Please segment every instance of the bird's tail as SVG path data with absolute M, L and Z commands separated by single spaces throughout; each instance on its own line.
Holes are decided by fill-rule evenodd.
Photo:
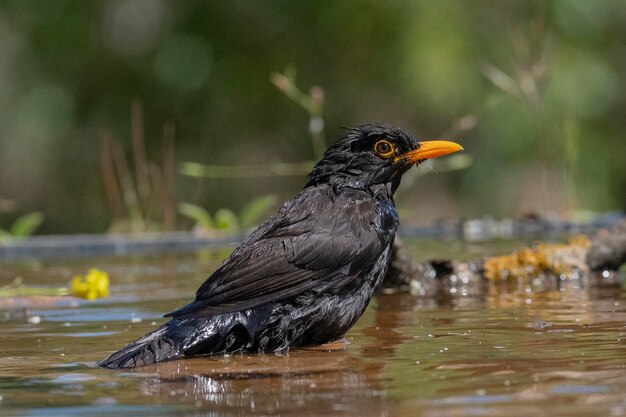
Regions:
M 170 359 L 181 357 L 183 353 L 179 342 L 170 335 L 172 325 L 171 321 L 157 328 L 139 339 L 118 351 L 112 354 L 107 358 L 97 363 L 97 366 L 111 369 L 132 368 L 148 365 Z
M 245 313 L 237 312 L 220 315 L 209 318 L 175 318 L 161 326 L 103 360 L 97 363 L 97 366 L 114 369 L 140 367 L 168 360 L 181 358 L 185 356 L 204 355 L 239 351 L 251 348 L 254 343 L 255 334 L 262 323 L 259 313 L 253 314 L 249 311 Z M 268 314 L 262 314 L 263 319 Z

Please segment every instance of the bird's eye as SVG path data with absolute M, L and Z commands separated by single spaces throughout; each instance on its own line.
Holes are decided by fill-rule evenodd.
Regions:
M 374 152 L 379 156 L 383 158 L 390 158 L 395 152 L 394 145 L 389 141 L 384 139 L 380 140 L 374 144 Z

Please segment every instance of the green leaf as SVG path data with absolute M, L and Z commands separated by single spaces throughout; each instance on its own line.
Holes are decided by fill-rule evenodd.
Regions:
M 232 211 L 228 209 L 223 208 L 218 210 L 215 214 L 215 223 L 217 229 L 230 230 L 237 230 L 239 227 L 239 222 L 236 215 Z
M 207 229 L 215 229 L 215 224 L 210 214 L 203 208 L 199 206 L 189 203 L 182 202 L 178 206 L 178 211 L 183 215 L 195 221 L 197 225 Z
M 10 234 L 14 237 L 22 238 L 29 236 L 40 226 L 43 221 L 43 215 L 38 212 L 34 212 L 22 216 L 17 219 L 13 224 L 10 229 Z
M 278 202 L 278 197 L 273 194 L 269 194 L 257 198 L 244 206 L 240 212 L 239 218 L 240 226 L 243 228 L 249 228 L 256 225 L 263 215 L 273 206 Z

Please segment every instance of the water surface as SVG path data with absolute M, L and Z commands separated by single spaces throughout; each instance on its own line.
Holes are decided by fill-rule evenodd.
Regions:
M 241 355 L 183 360 L 126 372 L 97 369 L 92 364 L 162 322 L 162 315 L 191 300 L 196 288 L 229 251 L 217 251 L 149 257 L 55 261 L 30 261 L 0 264 L 0 285 L 20 275 L 30 284 L 53 285 L 66 283 L 74 275 L 95 266 L 108 271 L 112 278 L 111 297 L 93 302 L 59 299 L 17 300 L 24 308 L 0 309 L 0 415 L 37 416 L 126 415 L 130 416 L 185 415 L 213 416 L 266 415 L 322 416 L 326 415 L 399 416 L 616 416 L 626 414 L 626 292 L 619 288 L 581 288 L 577 285 L 564 286 L 560 291 L 537 293 L 491 288 L 482 297 L 422 299 L 406 294 L 378 295 L 346 338 L 351 343 L 344 350 L 301 350 L 282 355 Z M 427 245 L 415 241 L 409 246 L 417 258 L 441 257 L 442 249 L 454 259 L 488 251 L 503 251 L 503 247 L 468 246 L 461 243 L 439 243 Z

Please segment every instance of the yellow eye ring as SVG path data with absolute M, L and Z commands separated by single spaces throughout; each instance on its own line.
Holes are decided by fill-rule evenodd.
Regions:
M 373 147 L 374 151 L 379 157 L 387 159 L 394 155 L 395 151 L 394 145 L 389 140 L 383 139 L 376 142 Z

